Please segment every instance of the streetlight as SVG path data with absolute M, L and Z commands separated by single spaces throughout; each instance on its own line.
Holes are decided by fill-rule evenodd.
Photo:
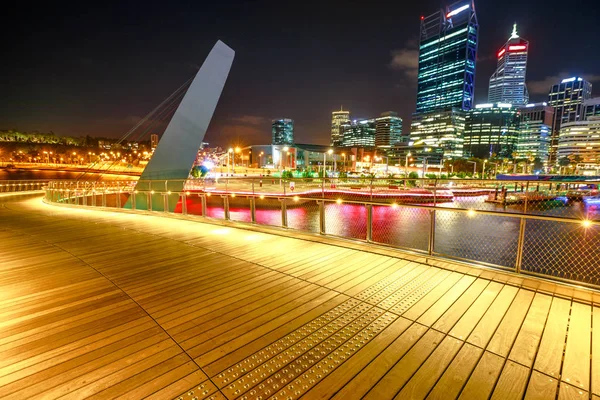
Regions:
M 482 179 L 484 178 L 485 170 L 485 164 L 486 164 L 488 160 L 486 159 L 484 159 L 482 166 L 482 173 L 481 175 Z
M 232 149 L 234 148 L 229 148 L 227 154 L 227 174 L 229 174 L 229 168 L 231 160 L 230 159 L 230 154 L 232 154 L 234 150 Z
M 259 169 L 262 165 L 262 157 L 264 153 L 264 152 L 261 151 L 259 155 Z
M 473 177 L 475 177 L 476 172 L 476 168 L 477 164 L 476 161 L 467 161 L 467 163 L 472 163 L 474 164 Z
M 386 162 L 386 165 L 385 172 L 387 176 L 388 172 L 389 161 L 387 156 L 380 156 L 381 159 L 385 158 Z
M 408 165 L 409 157 L 412 155 L 411 152 L 408 152 L 405 158 L 405 175 L 408 176 Z
M 343 167 L 344 171 L 346 169 L 345 160 L 346 155 L 345 153 L 341 153 L 341 154 L 343 161 Z
M 497 171 L 498 163 L 491 162 L 489 163 L 495 166 L 494 171 L 494 177 L 496 177 L 497 173 Z
M 423 159 L 423 172 L 422 176 L 424 179 L 427 172 L 427 170 L 428 164 L 427 166 L 427 161 L 429 157 L 430 156 L 424 156 Z

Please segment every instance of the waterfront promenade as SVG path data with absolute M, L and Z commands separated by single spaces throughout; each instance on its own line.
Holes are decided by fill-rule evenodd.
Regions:
M 600 318 L 599 296 L 594 292 L 495 271 L 479 269 L 362 244 L 280 230 L 265 232 L 257 228 L 237 229 L 232 223 L 212 224 L 161 213 L 134 213 L 65 207 L 43 204 L 40 195 L 5 195 L 0 200 L 0 398 L 153 398 L 160 399 L 307 398 L 500 399 L 600 399 L 600 328 L 592 329 Z

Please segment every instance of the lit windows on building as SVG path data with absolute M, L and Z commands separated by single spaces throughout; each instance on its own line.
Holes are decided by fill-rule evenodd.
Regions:
M 552 129 L 552 123 L 554 115 L 554 109 L 545 103 L 527 104 L 526 106 L 519 108 L 519 131 L 516 154 L 516 158 L 538 158 L 543 162 L 547 162 L 549 154 L 550 144 Z
M 570 157 L 577 156 L 581 157 L 581 163 L 599 165 L 600 163 L 600 117 L 592 117 L 585 121 L 567 122 L 561 125 L 561 129 L 559 135 L 557 154 L 559 160 L 564 157 Z
M 341 126 L 350 122 L 349 111 L 345 111 L 341 109 L 340 111 L 336 111 L 332 112 L 331 137 L 330 142 L 332 146 L 338 146 L 342 144 L 343 140 Z
M 366 120 L 356 120 L 345 123 L 341 125 L 342 139 L 342 147 L 375 147 L 376 122 L 375 119 L 368 119 Z
M 589 99 L 584 101 L 583 107 L 584 111 L 584 118 L 582 119 L 587 119 L 591 117 L 596 117 L 600 116 L 600 97 L 596 97 L 596 98 Z
M 444 153 L 444 158 L 463 157 L 463 135 L 465 127 L 465 122 L 466 112 L 456 108 L 444 111 L 437 111 L 429 113 L 413 114 L 413 119 L 411 124 L 410 143 L 417 145 L 424 145 L 430 147 L 434 147 L 442 149 Z
M 591 98 L 592 84 L 580 77 L 571 77 L 562 80 L 560 83 L 553 85 L 550 91 L 548 99 L 548 104 L 554 108 L 553 134 L 551 140 L 549 162 L 553 165 L 557 160 L 556 156 L 559 132 L 563 123 L 572 122 L 583 120 L 584 115 L 583 102 Z
M 379 117 L 375 119 L 376 123 L 375 145 L 379 147 L 389 147 L 401 142 L 402 136 L 402 118 L 400 118 L 396 112 L 391 111 L 382 113 Z
M 518 129 L 519 125 L 517 109 L 508 103 L 479 104 L 475 108 L 467 113 L 464 132 L 463 152 L 465 157 L 491 158 L 492 157 L 512 157 L 513 151 L 515 153 L 518 136 Z
M 280 119 L 272 121 L 272 144 L 276 145 L 293 144 L 294 142 L 294 125 L 293 120 L 289 119 Z
M 488 103 L 510 103 L 516 105 L 524 105 L 528 103 L 529 96 L 525 82 L 528 51 L 529 49 L 529 42 L 519 37 L 517 33 L 515 24 L 511 35 L 507 42 L 497 51 L 497 68 L 490 78 L 489 82 Z

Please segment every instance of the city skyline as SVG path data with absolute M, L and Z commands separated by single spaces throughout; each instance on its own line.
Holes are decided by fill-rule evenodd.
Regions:
M 333 26 L 326 26 L 323 19 L 334 3 L 319 6 L 315 15 L 301 12 L 287 20 L 280 35 L 273 35 L 271 18 L 283 16 L 282 11 L 272 9 L 269 2 L 259 2 L 252 6 L 242 4 L 227 14 L 231 5 L 210 5 L 207 18 L 217 18 L 221 23 L 204 24 L 198 8 L 179 6 L 165 14 L 150 5 L 137 16 L 132 8 L 108 7 L 93 17 L 77 9 L 36 10 L 31 16 L 34 28 L 22 34 L 22 45 L 9 45 L 3 75 L 9 77 L 1 104 L 0 129 L 53 131 L 61 135 L 90 135 L 119 137 L 191 75 L 212 43 L 219 36 L 239 53 L 232 73 L 205 139 L 216 146 L 241 140 L 246 144 L 269 142 L 271 119 L 283 115 L 295 120 L 295 135 L 303 142 L 329 143 L 332 113 L 341 103 L 356 116 L 375 116 L 386 110 L 396 110 L 404 120 L 405 133 L 409 127 L 416 98 L 416 36 L 421 17 L 439 9 L 439 4 L 428 1 L 419 4 L 388 6 L 389 12 L 377 21 L 370 22 L 359 32 L 354 31 L 348 17 L 378 15 L 377 7 L 346 7 Z M 547 2 L 524 5 L 509 1 L 501 6 L 475 2 L 480 30 L 474 104 L 485 102 L 489 77 L 495 69 L 497 48 L 506 41 L 507 27 L 517 22 L 520 33 L 532 43 L 527 73 L 531 102 L 544 101 L 552 84 L 570 76 L 582 76 L 594 83 L 599 77 L 594 68 L 600 61 L 592 40 L 574 40 L 578 35 L 597 36 L 599 29 L 585 12 L 584 2 L 570 12 L 581 20 L 566 39 L 547 22 L 565 13 Z M 570 57 L 559 57 L 551 63 L 541 55 L 570 43 Z M 106 19 L 122 23 L 108 33 L 102 28 Z M 357 54 L 351 65 L 344 61 L 347 54 Z M 18 10 L 11 20 L 21 20 Z M 311 19 L 313 26 L 307 30 L 306 21 Z M 192 18 L 200 18 L 197 24 L 191 24 Z M 243 35 L 254 28 L 253 35 Z

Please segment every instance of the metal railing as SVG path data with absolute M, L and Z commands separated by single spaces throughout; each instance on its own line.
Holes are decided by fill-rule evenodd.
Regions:
M 173 213 L 275 227 L 374 243 L 432 256 L 464 261 L 521 273 L 586 284 L 600 289 L 600 211 L 582 201 L 582 197 L 594 199 L 597 194 L 595 183 L 585 182 L 555 182 L 522 182 L 480 181 L 392 180 L 353 180 L 319 179 L 290 181 L 264 177 L 241 179 L 170 181 L 139 181 L 86 182 L 52 181 L 46 187 L 46 201 L 89 206 Z M 499 196 L 515 195 L 524 197 L 521 202 L 506 205 L 498 201 Z M 557 205 L 552 197 L 571 196 L 571 200 L 559 199 Z
M 0 180 L 0 193 L 19 192 L 39 190 L 43 190 L 46 185 L 48 184 L 48 180 Z

